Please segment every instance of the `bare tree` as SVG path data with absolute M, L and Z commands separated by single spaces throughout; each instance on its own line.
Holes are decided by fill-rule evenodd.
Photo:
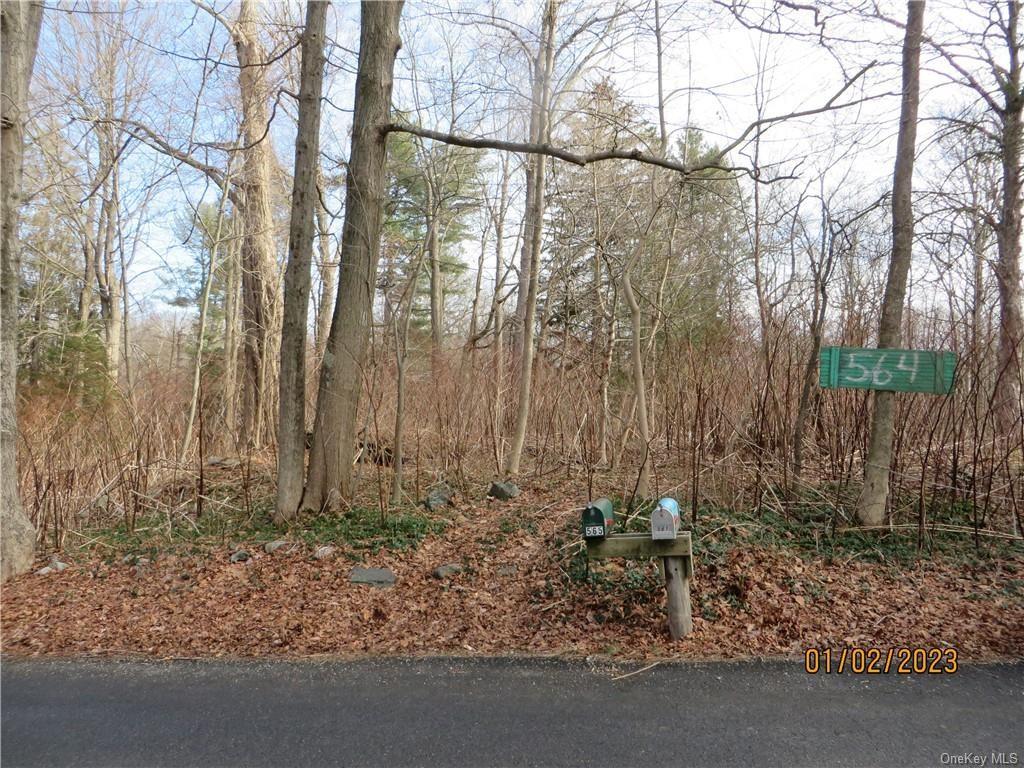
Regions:
M 546 157 L 542 154 L 531 155 L 527 168 L 525 228 L 520 265 L 520 290 L 516 313 L 519 324 L 516 347 L 520 361 L 517 413 L 504 470 L 507 476 L 518 476 L 528 423 L 533 373 L 534 343 L 534 325 L 538 296 L 541 247 L 543 232 Z M 533 96 L 531 107 L 530 140 L 546 144 L 549 134 L 551 83 L 555 54 L 554 37 L 558 4 L 557 0 L 548 0 L 543 18 L 541 40 L 534 63 Z
M 877 347 L 882 349 L 899 347 L 902 340 L 902 321 L 914 234 L 914 224 L 911 193 L 915 151 L 920 84 L 920 54 L 925 3 L 921 0 L 912 0 L 908 4 L 908 16 L 903 47 L 901 111 L 893 183 L 892 206 L 892 250 L 882 307 Z M 865 525 L 874 526 L 883 523 L 888 495 L 893 435 L 893 410 L 894 392 L 875 391 L 871 436 L 865 464 L 865 480 L 857 505 L 857 518 Z
M 1002 102 L 992 104 L 1000 126 L 999 154 L 1002 167 L 1002 184 L 999 217 L 995 227 L 997 239 L 998 259 L 995 269 L 1000 303 L 1000 330 L 998 360 L 999 374 L 995 399 L 1000 428 L 1005 432 L 1016 428 L 1022 417 L 1021 383 L 1022 369 L 1021 359 L 1024 354 L 1024 323 L 1021 292 L 1022 282 L 1021 264 L 1022 208 L 1024 197 L 1022 193 L 1022 144 L 1024 140 L 1024 60 L 1024 39 L 1020 27 L 1021 3 L 1017 0 L 1005 2 L 1006 14 L 998 13 L 998 22 L 995 26 L 1006 48 L 1009 65 L 1005 69 L 986 52 L 985 58 L 1002 93 Z M 977 88 L 975 81 L 969 80 L 972 86 Z
M 318 268 L 321 282 L 319 299 L 316 306 L 315 343 L 317 365 L 322 360 L 330 329 L 331 313 L 336 292 L 337 272 L 336 256 L 332 254 L 330 230 L 327 219 L 327 212 L 321 200 L 318 198 L 316 210 L 317 234 L 319 258 Z
M 386 128 L 389 123 L 394 64 L 401 43 L 398 32 L 403 0 L 387 0 L 380 2 L 364 1 L 361 6 L 359 63 L 356 80 L 351 153 L 348 166 L 344 229 L 342 237 L 340 276 L 331 329 L 321 371 L 307 482 L 301 507 L 319 510 L 341 498 L 350 498 L 357 418 L 376 279 L 385 192 Z
M 2 239 L 0 243 L 0 388 L 0 547 L 0 582 L 31 567 L 35 543 L 35 530 L 22 509 L 19 493 L 16 459 L 17 424 L 16 420 L 17 338 L 17 308 L 20 274 L 20 246 L 18 232 L 27 99 L 37 48 L 43 12 L 42 3 L 21 1 L 0 3 L 0 187 L 2 191 Z
M 212 230 L 207 230 L 207 223 L 200 214 L 195 217 L 197 226 L 202 229 L 203 240 L 209 242 L 209 262 L 204 275 L 200 294 L 196 352 L 194 362 L 189 410 L 179 456 L 179 465 L 184 463 L 191 440 L 200 398 L 203 357 L 211 292 L 217 267 L 218 256 L 225 239 L 225 214 L 228 198 L 226 190 L 222 190 Z M 229 166 L 225 180 L 230 183 L 231 170 Z
M 228 32 L 235 48 L 238 65 L 238 83 L 242 112 L 242 167 L 228 193 L 241 213 L 242 240 L 240 250 L 239 274 L 241 286 L 242 346 L 245 365 L 242 392 L 242 442 L 254 447 L 261 446 L 270 438 L 274 423 L 281 301 L 278 283 L 271 204 L 272 188 L 273 151 L 269 140 L 270 122 L 269 106 L 268 55 L 259 37 L 258 4 L 253 0 L 240 0 L 238 18 L 233 22 L 202 0 L 193 0 L 193 4 L 207 13 Z M 162 138 L 151 128 L 125 115 L 118 121 L 136 138 L 158 151 L 203 173 L 215 184 L 223 186 L 225 172 Z
M 305 448 L 305 382 L 307 325 L 315 215 L 319 203 L 316 184 L 318 163 L 321 100 L 325 59 L 324 46 L 328 2 L 309 0 L 306 7 L 306 19 L 302 42 L 302 67 L 299 94 L 299 111 L 296 141 L 288 261 L 285 277 L 280 373 L 280 415 L 278 429 L 278 482 L 275 521 L 281 523 L 294 517 L 302 497 Z
M 419 249 L 403 293 L 399 296 L 393 319 L 396 353 L 396 398 L 392 460 L 393 473 L 390 503 L 394 506 L 401 504 L 403 491 L 405 413 L 406 389 L 406 375 L 409 351 L 409 334 L 412 317 L 412 303 L 416 286 L 428 248 L 425 241 Z

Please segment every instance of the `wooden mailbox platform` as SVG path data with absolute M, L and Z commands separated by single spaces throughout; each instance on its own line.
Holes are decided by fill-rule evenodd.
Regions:
M 594 539 L 586 540 L 588 559 L 622 558 L 631 559 L 663 558 L 667 598 L 667 608 L 670 634 L 674 641 L 692 632 L 692 620 L 689 585 L 689 581 L 693 576 L 692 542 L 690 531 L 680 531 L 675 540 L 653 540 L 649 533 L 625 533 L 613 534 L 604 539 Z

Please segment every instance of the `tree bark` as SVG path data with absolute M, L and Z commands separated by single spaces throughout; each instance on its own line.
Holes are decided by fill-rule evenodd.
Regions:
M 1022 114 L 1023 109 L 1021 46 L 1019 31 L 1020 2 L 1010 0 L 1007 4 L 1007 21 L 1005 30 L 1009 60 L 1004 91 L 1006 97 L 1002 120 L 1001 152 L 1002 176 L 1002 194 L 1000 216 L 996 232 L 998 257 L 994 270 L 999 294 L 1000 310 L 997 381 L 994 402 L 999 430 L 1005 434 L 1017 429 L 1022 414 L 1021 391 L 1021 346 L 1024 341 L 1024 321 L 1022 317 L 1021 288 L 1022 185 L 1021 168 Z
M 277 289 L 276 262 L 270 199 L 272 154 L 269 138 L 268 95 L 266 55 L 258 34 L 256 0 L 241 0 L 238 17 L 231 30 L 239 66 L 239 86 L 243 117 L 242 132 L 245 149 L 239 183 L 244 199 L 242 210 L 243 239 L 241 253 L 244 366 L 245 376 L 242 416 L 243 442 L 253 447 L 262 446 L 270 435 L 274 417 L 275 367 L 277 356 L 280 296 Z
M 913 0 L 908 3 L 908 17 L 903 47 L 901 108 L 892 197 L 892 251 L 881 313 L 878 348 L 894 348 L 900 346 L 902 335 L 902 319 L 914 234 L 912 202 L 912 188 L 919 96 L 919 64 L 925 2 Z M 857 505 L 857 519 L 865 526 L 876 526 L 883 523 L 888 496 L 893 434 L 893 392 L 877 391 L 863 485 Z
M 623 294 L 630 311 L 631 327 L 631 359 L 633 371 L 633 381 L 641 449 L 641 464 L 634 496 L 639 499 L 647 499 L 650 495 L 650 460 L 649 456 L 651 440 L 647 403 L 646 386 L 643 363 L 642 335 L 642 318 L 641 309 L 634 293 L 630 273 L 633 264 L 627 264 L 624 268 L 621 278 Z
M 511 477 L 519 474 L 529 417 L 534 355 L 534 324 L 539 288 L 540 253 L 542 244 L 545 186 L 546 155 L 533 155 L 527 180 L 529 194 L 526 214 L 526 226 L 520 270 L 526 268 L 526 274 L 520 274 L 520 292 L 526 287 L 526 299 L 520 315 L 517 342 L 520 365 L 516 421 L 504 473 Z M 533 106 L 537 114 L 536 139 L 545 143 L 549 132 L 548 122 L 552 72 L 554 63 L 554 37 L 558 4 L 556 0 L 548 0 L 544 17 L 542 39 L 535 67 L 539 71 L 540 83 L 539 101 Z M 517 301 L 517 315 L 521 312 Z
M 338 292 L 327 347 L 321 369 L 309 473 L 301 508 L 318 510 L 352 494 L 352 470 L 363 369 L 369 333 L 385 197 L 386 128 L 390 114 L 394 64 L 400 45 L 399 24 L 404 0 L 366 1 L 361 4 L 360 46 L 346 200 Z
M 533 261 L 534 230 L 540 225 L 539 217 L 543 212 L 536 209 L 537 190 L 538 186 L 542 189 L 544 184 L 543 169 L 538 167 L 540 156 L 532 155 L 527 158 L 525 173 L 525 198 L 527 202 L 524 225 L 525 232 L 520 254 L 519 281 L 515 310 L 517 327 L 513 355 L 518 357 L 523 351 L 530 280 Z M 548 34 L 553 35 L 553 20 L 558 6 L 549 0 L 542 23 L 541 37 L 533 64 L 529 132 L 529 141 L 533 143 L 546 143 L 546 137 L 542 131 L 542 113 L 546 115 L 548 106 L 544 97 L 547 71 L 546 54 L 552 43 Z
M 190 445 L 200 398 L 202 365 L 211 290 L 217 267 L 217 257 L 223 237 L 224 214 L 227 201 L 227 194 L 223 189 L 218 205 L 214 232 L 203 232 L 204 236 L 212 236 L 209 261 L 200 296 L 197 340 L 191 388 L 190 404 L 178 460 L 179 465 L 183 465 Z M 205 223 L 200 220 L 199 224 L 205 231 Z M 227 174 L 230 176 L 230 165 Z
M 439 374 L 441 350 L 443 339 L 443 288 L 442 283 L 439 228 L 441 227 L 439 206 L 435 202 L 432 188 L 428 180 L 426 193 L 427 217 L 427 251 L 430 268 L 430 282 L 431 354 L 432 374 L 436 384 Z
M 337 266 L 331 253 L 330 242 L 330 235 L 324 207 L 318 199 L 316 208 L 319 250 L 321 263 L 320 268 L 321 283 L 319 300 L 317 308 L 315 345 L 317 362 L 322 361 L 330 329 L 331 313 L 336 292 Z
M 328 3 L 321 0 L 308 0 L 302 44 L 302 58 L 289 239 L 289 253 L 284 282 L 284 305 L 281 344 L 279 391 L 278 456 L 278 477 L 275 522 L 281 524 L 294 518 L 303 493 L 305 449 L 305 423 L 307 322 L 311 283 L 311 268 L 316 210 L 318 206 L 317 179 L 322 88 L 325 62 L 324 46 Z
M 508 207 L 509 157 L 506 153 L 502 158 L 501 177 L 496 208 L 490 212 L 495 231 L 494 293 L 493 291 L 491 311 L 493 326 L 493 354 L 492 359 L 494 368 L 493 409 L 492 423 L 495 470 L 499 472 L 503 464 L 503 430 L 504 422 L 503 405 L 505 365 L 505 329 L 503 296 L 505 271 L 504 248 L 505 224 Z
M 119 167 L 114 160 L 113 164 L 109 176 L 109 187 L 105 193 L 103 204 L 102 264 L 96 264 L 96 276 L 99 288 L 101 315 L 103 320 L 106 361 L 106 373 L 112 384 L 117 385 L 121 353 L 122 329 L 121 279 L 117 272 L 118 257 L 115 253 L 119 226 L 119 192 L 118 187 Z
M 809 330 L 813 341 L 804 367 L 797 413 L 793 434 L 793 476 L 795 483 L 801 480 L 804 467 L 804 439 L 806 423 L 810 414 L 815 374 L 823 338 L 823 330 L 828 304 L 827 284 L 834 265 L 835 242 L 836 234 L 831 227 L 832 220 L 824 200 L 821 207 L 821 235 L 819 243 L 819 257 L 810 256 L 813 296 Z
M 0 581 L 29 569 L 32 563 L 36 532 L 21 505 L 16 458 L 17 429 L 16 408 L 17 350 L 17 304 L 20 276 L 20 244 L 17 236 L 19 212 L 22 200 L 21 185 L 24 151 L 24 138 L 28 92 L 37 49 L 43 10 L 42 4 L 34 2 L 2 2 L 0 6 L 0 149 L 0 201 L 2 220 L 2 238 L 0 242 L 0 487 Z
M 390 501 L 393 507 L 401 504 L 403 491 L 404 451 L 404 427 L 407 361 L 408 361 L 408 339 L 412 316 L 412 303 L 415 297 L 416 285 L 426 252 L 425 244 L 420 250 L 404 291 L 400 296 L 394 318 L 394 327 L 396 351 L 396 405 L 392 454 L 393 458 L 392 487 Z
M 224 375 L 222 396 L 224 411 L 224 429 L 220 438 L 221 449 L 228 450 L 236 447 L 233 442 L 237 436 L 237 379 L 240 316 L 239 305 L 241 276 L 239 255 L 240 247 L 239 218 L 235 207 L 231 222 L 231 235 L 227 249 L 227 266 L 225 307 L 224 316 Z
M 81 332 L 87 330 L 92 310 L 93 300 L 93 291 L 95 280 L 95 243 L 91 235 L 97 215 L 98 197 L 92 196 L 89 201 L 85 224 L 83 228 L 83 257 L 84 263 L 82 284 L 79 296 L 79 322 Z

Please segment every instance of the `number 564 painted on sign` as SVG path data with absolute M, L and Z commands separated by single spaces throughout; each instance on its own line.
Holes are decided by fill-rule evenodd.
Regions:
M 942 351 L 824 347 L 820 351 L 819 384 L 826 388 L 853 388 L 941 394 L 948 394 L 953 391 L 957 359 L 955 353 Z

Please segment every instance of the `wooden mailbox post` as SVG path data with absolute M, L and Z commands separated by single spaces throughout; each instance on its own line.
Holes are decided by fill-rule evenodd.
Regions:
M 670 635 L 674 641 L 692 632 L 692 620 L 689 585 L 693 572 L 691 533 L 687 531 L 680 531 L 674 540 L 653 540 L 650 533 L 627 533 L 613 534 L 603 539 L 590 539 L 586 541 L 588 559 L 624 558 L 631 559 L 663 558 L 667 598 L 667 607 Z

